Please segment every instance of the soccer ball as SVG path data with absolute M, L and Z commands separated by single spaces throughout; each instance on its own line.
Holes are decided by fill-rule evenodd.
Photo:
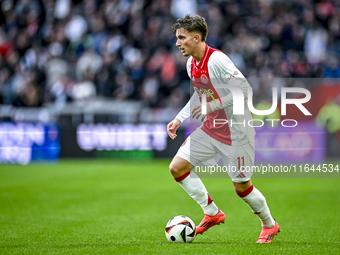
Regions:
M 175 216 L 174 218 L 170 219 L 166 225 L 165 232 L 165 234 L 169 242 L 180 243 L 188 243 L 192 242 L 195 237 L 196 233 L 196 227 L 194 223 L 189 217 L 183 216 Z

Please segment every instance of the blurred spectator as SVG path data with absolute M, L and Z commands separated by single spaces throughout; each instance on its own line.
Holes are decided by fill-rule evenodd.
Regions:
M 159 84 L 156 77 L 147 77 L 144 81 L 143 86 L 142 84 L 141 96 L 144 101 L 150 106 L 156 106 L 157 100 L 157 95 L 159 88 Z
M 87 30 L 88 27 L 86 22 L 83 16 L 79 15 L 73 14 L 70 20 L 66 23 L 65 28 L 65 34 L 68 39 L 69 40 L 73 43 L 79 42 L 82 38 Z
M 52 86 L 50 90 L 54 101 L 56 102 L 56 104 L 63 106 L 65 103 L 70 102 L 73 98 L 73 92 L 74 82 L 73 82 L 66 76 L 62 76 L 64 77 L 59 77 L 59 78 Z
M 91 49 L 85 51 L 78 60 L 76 64 L 76 77 L 79 81 L 85 78 L 92 80 L 94 80 L 94 77 L 98 71 L 102 68 L 103 64 L 103 61 L 101 56 L 97 54 Z
M 337 54 L 331 54 L 328 56 L 328 60 L 325 65 L 323 73 L 323 77 L 328 78 L 339 78 L 340 76 L 340 67 L 339 58 L 335 55 Z
M 171 3 L 171 13 L 176 19 L 184 17 L 187 14 L 196 15 L 197 13 L 197 1 L 195 0 L 172 0 Z
M 2 68 L 0 71 L 0 102 L 4 104 L 9 104 L 11 103 L 11 99 L 10 82 L 10 78 L 11 78 L 9 69 L 7 68 Z
M 130 78 L 125 72 L 120 72 L 122 73 L 118 73 L 115 78 L 116 88 L 113 92 L 113 96 L 118 99 L 121 100 L 131 99 L 136 91 L 135 92 L 135 88 Z
M 25 83 L 24 85 L 18 94 L 13 100 L 13 102 L 14 106 L 25 107 L 37 107 L 42 105 L 43 103 L 43 97 L 42 90 L 37 83 L 37 73 L 33 70 L 32 69 L 25 77 Z
M 324 60 L 325 54 L 326 56 L 327 44 L 327 39 L 328 35 L 326 30 L 317 24 L 316 26 L 308 31 L 305 38 L 305 43 L 304 47 L 305 49 L 305 53 L 309 63 L 313 64 L 317 64 L 321 61 Z
M 93 82 L 89 80 L 85 80 L 75 84 L 72 90 L 72 98 L 75 100 L 87 100 L 95 97 L 96 95 L 96 88 Z
M 47 87 L 49 88 L 62 77 L 66 76 L 70 70 L 69 69 L 69 65 L 67 61 L 68 60 L 63 59 L 62 56 L 62 48 L 61 44 L 57 43 L 53 43 L 49 45 L 48 54 L 48 59 L 45 66 L 45 70 L 47 78 Z
M 55 5 L 54 13 L 54 17 L 61 20 L 66 18 L 70 13 L 71 9 L 71 1 L 69 0 L 56 0 Z

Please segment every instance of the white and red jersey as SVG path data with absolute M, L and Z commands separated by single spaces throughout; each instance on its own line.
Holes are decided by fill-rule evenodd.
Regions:
M 187 60 L 187 71 L 189 76 L 192 81 L 195 90 L 194 94 L 187 104 L 180 112 L 176 118 L 182 122 L 191 115 L 190 104 L 194 106 L 201 102 L 202 93 L 206 93 L 208 102 L 213 112 L 207 116 L 200 128 L 211 137 L 225 144 L 237 146 L 247 143 L 255 137 L 255 129 L 247 123 L 253 119 L 247 103 L 249 84 L 243 75 L 235 66 L 231 60 L 223 53 L 206 45 L 206 49 L 203 58 L 198 64 L 192 56 Z M 215 87 L 222 84 L 233 85 L 242 90 L 244 97 L 244 115 L 233 115 L 233 100 L 231 92 L 227 89 L 220 86 Z M 216 124 L 221 122 L 220 120 L 214 124 L 215 119 L 223 120 L 227 120 L 227 123 L 221 124 Z M 209 94 L 213 96 L 216 102 L 213 101 Z M 209 90 L 209 93 L 204 92 Z M 221 104 L 219 99 L 221 99 Z

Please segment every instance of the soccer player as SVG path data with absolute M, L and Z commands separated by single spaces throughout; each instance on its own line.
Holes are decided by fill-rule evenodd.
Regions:
M 191 170 L 200 163 L 214 160 L 215 164 L 221 157 L 224 165 L 237 171 L 228 171 L 236 192 L 241 199 L 246 202 L 251 209 L 260 219 L 262 223 L 262 231 L 256 243 L 270 243 L 279 231 L 279 225 L 272 217 L 265 198 L 260 191 L 253 186 L 251 179 L 252 171 L 241 171 L 247 166 L 254 166 L 254 140 L 255 132 L 253 127 L 248 126 L 248 122 L 252 117 L 247 105 L 248 90 L 250 86 L 242 74 L 225 54 L 208 46 L 205 42 L 208 32 L 208 27 L 203 17 L 186 15 L 185 17 L 177 20 L 173 27 L 177 40 L 176 45 L 181 51 L 184 56 L 189 56 L 186 67 L 189 76 L 192 81 L 195 91 L 192 97 L 187 104 L 167 126 L 167 132 L 172 139 L 176 138 L 176 131 L 185 119 L 189 117 L 205 119 L 201 126 L 193 132 L 181 146 L 170 164 L 169 169 L 174 178 L 185 191 L 202 207 L 205 215 L 202 221 L 196 228 L 196 233 L 201 234 L 211 227 L 224 222 L 226 217 L 224 213 L 218 208 L 209 195 L 201 179 L 196 176 L 194 178 L 190 176 Z M 230 84 L 243 93 L 245 99 L 244 106 L 244 115 L 233 114 L 233 101 Z M 202 103 L 203 95 L 206 99 L 207 104 Z M 207 111 L 202 115 L 202 110 Z M 195 106 L 191 110 L 190 105 Z M 201 107 L 206 105 L 205 110 Z M 216 86 L 220 84 L 225 86 Z

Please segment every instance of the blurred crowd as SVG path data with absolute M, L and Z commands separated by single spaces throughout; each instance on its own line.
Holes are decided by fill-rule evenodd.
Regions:
M 86 100 L 95 97 L 113 98 L 119 100 L 143 100 L 151 109 L 181 108 L 190 95 L 190 82 L 185 69 L 186 60 L 175 45 L 176 39 L 171 27 L 178 18 L 182 17 L 187 13 L 200 15 L 206 18 L 209 28 L 207 42 L 210 46 L 220 49 L 229 56 L 249 80 L 254 90 L 254 101 L 271 94 L 270 86 L 280 86 L 280 81 L 276 78 L 301 77 L 340 77 L 340 2 L 336 0 L 278 0 L 274 1 L 264 0 L 213 0 L 54 0 L 2 0 L 0 8 L 0 103 L 31 107 L 41 106 L 45 103 L 52 102 L 59 104 L 77 100 Z M 262 78 L 267 82 L 260 82 Z

